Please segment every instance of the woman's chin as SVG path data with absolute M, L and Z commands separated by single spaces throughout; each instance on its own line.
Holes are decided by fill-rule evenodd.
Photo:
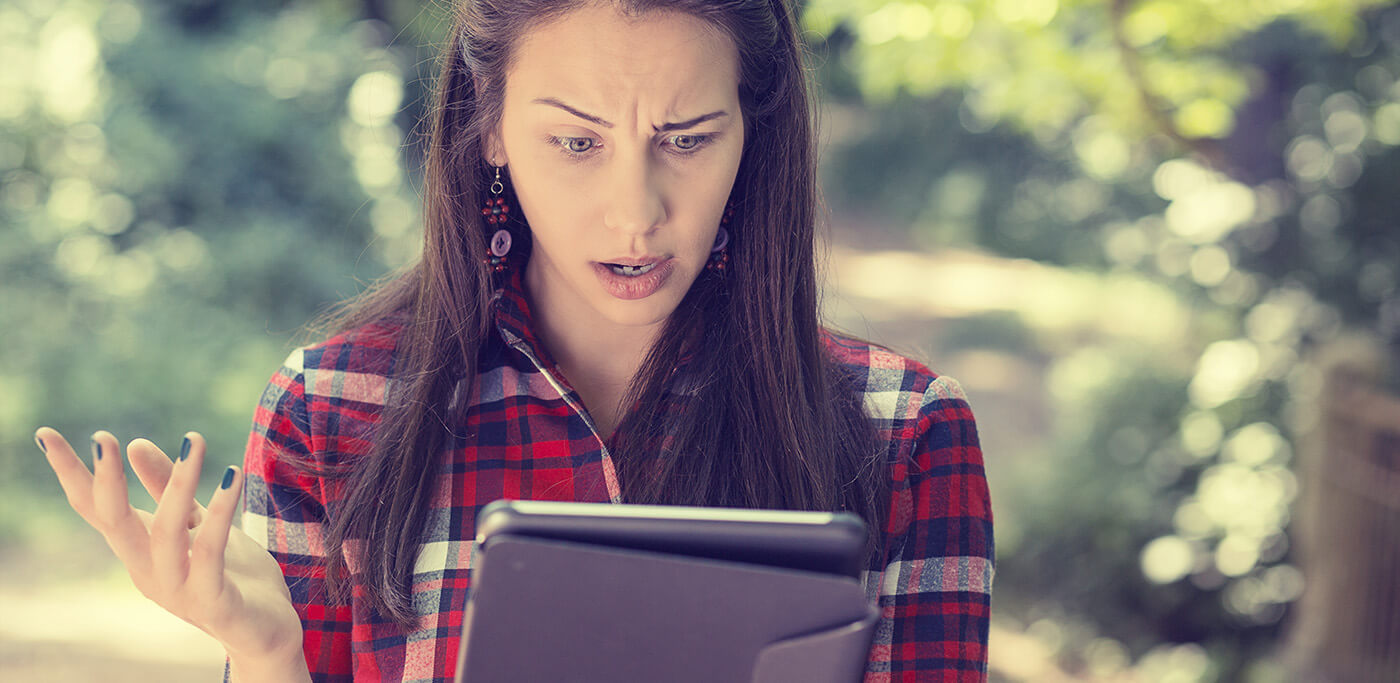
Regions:
M 599 307 L 599 313 L 609 322 L 615 325 L 629 327 L 650 327 L 664 322 L 677 307 L 679 300 L 665 295 L 662 291 L 652 296 L 638 300 L 623 300 L 607 297 Z

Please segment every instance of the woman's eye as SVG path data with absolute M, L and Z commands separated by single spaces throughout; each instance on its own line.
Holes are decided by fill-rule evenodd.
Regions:
M 594 147 L 594 141 L 590 138 L 565 137 L 563 138 L 558 138 L 558 142 L 568 151 L 575 154 L 582 154 L 587 152 Z
M 674 147 L 682 151 L 692 151 L 700 147 L 708 140 L 708 136 L 702 135 L 687 134 L 672 136 L 668 139 Z
M 589 137 L 577 137 L 549 136 L 548 141 L 559 148 L 561 153 L 568 157 L 583 157 L 588 156 L 600 146 L 599 141 Z M 678 154 L 691 154 L 708 144 L 714 136 L 710 134 L 684 134 L 668 136 L 665 140 L 674 150 Z

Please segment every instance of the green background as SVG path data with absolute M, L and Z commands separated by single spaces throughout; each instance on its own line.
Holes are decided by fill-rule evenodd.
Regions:
M 1400 10 L 1392 3 L 1351 0 L 1222 3 L 1208 0 L 812 0 L 801 7 L 813 76 L 820 87 L 823 187 L 829 204 L 826 306 L 831 323 L 914 355 L 964 383 L 979 419 L 999 533 L 991 668 L 994 680 L 1276 680 L 1291 609 L 1306 584 L 1291 542 L 1299 436 L 1316 426 L 1317 349 L 1356 337 L 1390 350 L 1400 336 Z M 425 89 L 448 24 L 449 3 L 396 1 L 5 0 L 0 6 L 0 555 L 0 597 L 35 620 L 0 628 L 0 674 L 69 658 L 101 639 L 104 676 L 183 671 L 139 646 L 141 628 L 91 633 L 62 626 L 65 594 L 91 584 L 93 600 L 131 590 L 100 541 L 72 512 L 31 438 L 37 426 L 51 425 L 79 444 L 96 428 L 176 449 L 183 431 L 199 430 L 210 442 L 210 470 L 240 461 L 257 395 L 315 314 L 416 257 Z M 1370 379 L 1397 388 L 1380 367 Z

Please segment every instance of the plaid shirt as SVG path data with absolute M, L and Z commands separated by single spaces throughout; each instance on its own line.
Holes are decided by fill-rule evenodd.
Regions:
M 413 601 L 423 618 L 415 632 L 406 633 L 366 608 L 351 545 L 345 557 L 357 580 L 351 605 L 335 606 L 325 603 L 323 531 L 340 502 L 324 480 L 298 473 L 274 455 L 279 447 L 326 463 L 366 454 L 382 403 L 398 326 L 376 323 L 294 351 L 271 379 L 257 408 L 245 458 L 246 483 L 242 530 L 264 545 L 280 564 L 303 624 L 305 655 L 314 681 L 452 682 L 470 579 L 475 514 L 485 504 L 501 498 L 599 502 L 621 502 L 614 462 L 575 393 L 563 379 L 530 329 L 530 313 L 517 276 L 494 300 L 496 335 L 482 351 L 477 381 L 469 398 L 468 441 L 458 441 L 441 459 L 412 588 Z M 828 333 L 824 338 L 829 355 L 865 381 L 865 409 L 888 447 L 892 495 L 883 566 L 864 574 L 867 593 L 883 612 L 868 659 L 866 681 L 985 681 L 993 561 L 992 514 L 973 415 L 957 382 L 881 348 Z

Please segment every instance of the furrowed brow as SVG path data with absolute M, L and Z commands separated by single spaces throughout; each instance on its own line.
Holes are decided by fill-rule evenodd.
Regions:
M 582 119 L 607 128 L 612 128 L 614 124 L 596 116 L 581 111 L 555 98 L 536 98 L 531 102 L 558 108 Z M 663 124 L 659 126 L 654 126 L 654 130 L 658 133 L 687 129 L 708 121 L 729 116 L 728 112 L 721 110 L 702 115 L 685 121 Z
M 710 120 L 729 116 L 728 112 L 724 111 L 715 111 L 695 118 L 680 122 L 664 124 L 658 127 L 654 127 L 655 131 L 659 133 L 668 132 L 674 130 L 682 130 L 690 128 Z
M 613 124 L 598 117 L 585 113 L 554 98 L 536 98 L 532 102 L 558 108 L 568 112 L 578 117 L 588 121 L 608 128 L 612 128 Z

